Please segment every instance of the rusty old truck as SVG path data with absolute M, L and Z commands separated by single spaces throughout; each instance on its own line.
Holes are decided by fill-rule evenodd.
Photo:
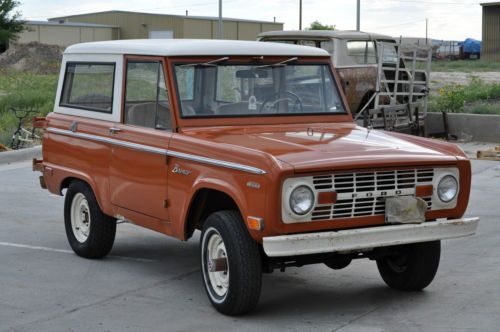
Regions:
M 331 56 L 334 66 L 340 77 L 342 87 L 353 115 L 366 110 L 364 121 L 365 126 L 393 130 L 401 129 L 405 131 L 419 134 L 423 133 L 423 122 L 427 108 L 428 80 L 432 55 L 430 48 L 413 46 L 402 46 L 391 36 L 373 33 L 354 31 L 328 30 L 303 30 L 299 31 L 272 31 L 261 33 L 258 37 L 259 41 L 302 45 L 321 48 L 327 51 Z

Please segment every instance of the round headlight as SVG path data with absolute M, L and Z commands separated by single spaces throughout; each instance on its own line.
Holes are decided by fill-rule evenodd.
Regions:
M 445 203 L 448 203 L 452 201 L 456 196 L 458 192 L 458 182 L 454 176 L 450 175 L 445 175 L 440 181 L 438 185 L 437 192 L 439 199 Z
M 308 186 L 302 185 L 294 189 L 291 193 L 289 201 L 291 210 L 298 215 L 304 215 L 308 213 L 313 207 L 314 203 L 314 193 Z

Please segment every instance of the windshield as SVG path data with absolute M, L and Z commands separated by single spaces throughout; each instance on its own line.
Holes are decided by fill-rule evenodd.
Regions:
M 383 51 L 382 57 L 383 55 L 383 63 L 396 64 L 397 64 L 398 60 L 398 55 L 397 51 L 396 46 L 393 41 L 387 40 L 389 41 L 383 40 L 378 40 L 377 42 L 377 46 L 380 50 L 381 46 Z
M 181 113 L 183 118 L 198 117 L 264 116 L 283 115 L 328 114 L 345 113 L 329 64 L 300 65 L 290 64 L 284 62 L 270 65 L 226 64 L 212 64 L 204 63 L 189 65 L 176 65 L 175 70 L 178 92 L 181 102 Z

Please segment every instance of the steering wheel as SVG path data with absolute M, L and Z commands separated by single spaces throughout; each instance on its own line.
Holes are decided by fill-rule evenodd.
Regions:
M 269 109 L 274 108 L 277 103 L 288 100 L 291 101 L 295 100 L 295 102 L 292 109 L 292 112 L 296 112 L 297 104 L 299 107 L 299 111 L 302 112 L 303 110 L 303 105 L 301 100 L 299 96 L 296 94 L 288 90 L 284 90 L 286 91 L 282 91 L 274 93 L 263 102 L 259 110 L 259 114 L 260 112 L 261 114 L 264 109 L 265 108 Z M 281 96 L 283 95 L 288 95 L 286 96 Z

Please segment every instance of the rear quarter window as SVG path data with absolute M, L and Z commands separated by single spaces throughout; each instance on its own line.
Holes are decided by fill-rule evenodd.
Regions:
M 60 106 L 62 106 L 100 112 L 112 113 L 113 101 L 113 94 L 115 71 L 115 63 L 93 63 L 67 62 L 66 67 L 62 92 L 61 97 Z
M 372 41 L 347 41 L 347 52 L 349 57 L 357 64 L 376 64 L 377 60 L 374 42 Z

